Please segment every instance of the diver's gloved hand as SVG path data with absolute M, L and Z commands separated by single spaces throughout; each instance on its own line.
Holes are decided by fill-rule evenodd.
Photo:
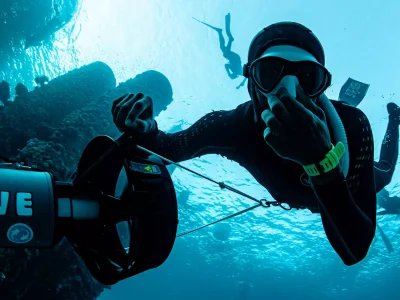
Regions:
M 389 120 L 394 122 L 400 125 L 400 107 L 396 104 L 391 102 L 387 104 L 387 109 L 389 116 Z
M 269 109 L 263 111 L 261 116 L 267 127 L 264 132 L 264 138 L 266 142 L 280 157 L 297 162 L 303 166 L 316 163 L 322 160 L 331 149 L 331 143 L 330 134 L 327 126 L 324 112 L 308 97 L 304 93 L 299 87 L 297 90 L 297 100 L 290 96 L 285 87 L 278 90 L 277 95 L 269 95 L 268 98 Z
M 151 98 L 140 93 L 136 94 L 127 94 L 119 98 L 113 102 L 112 109 L 113 120 L 120 132 L 142 136 L 150 134 L 155 131 L 157 127 L 153 115 L 153 103 Z

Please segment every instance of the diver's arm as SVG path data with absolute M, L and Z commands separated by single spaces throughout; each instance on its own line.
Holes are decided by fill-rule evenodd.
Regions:
M 191 126 L 185 130 L 174 133 L 168 133 L 158 130 L 148 138 L 142 140 L 141 145 L 158 154 L 175 162 L 179 162 L 187 160 L 207 154 L 222 154 L 225 149 L 231 149 L 235 144 L 235 136 L 237 120 L 235 116 L 235 110 L 230 111 L 217 111 L 209 113 L 204 116 Z
M 314 191 L 319 203 L 323 225 L 329 241 L 342 260 L 347 265 L 352 265 L 357 263 L 365 257 L 375 234 L 376 218 L 376 198 L 373 177 L 369 189 L 359 192 L 358 198 L 363 202 L 356 203 L 351 192 L 344 176 L 339 167 L 338 167 L 328 173 L 318 177 L 310 178 Z M 366 176 L 359 177 L 374 176 L 371 174 L 366 174 Z M 359 178 L 365 180 L 367 178 Z
M 225 68 L 228 75 L 232 80 L 233 77 L 233 72 L 231 70 L 229 62 L 228 64 L 225 64 Z

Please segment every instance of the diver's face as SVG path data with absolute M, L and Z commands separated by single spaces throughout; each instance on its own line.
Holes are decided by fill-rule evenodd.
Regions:
M 329 77 L 329 73 L 324 67 L 319 64 L 313 55 L 306 51 L 300 48 L 292 46 L 274 46 L 265 51 L 258 60 L 256 60 L 251 68 L 251 73 L 252 79 L 255 83 L 257 92 L 257 100 L 263 109 L 268 108 L 267 100 L 269 96 L 276 95 L 279 89 L 285 88 L 290 96 L 296 99 L 297 95 L 297 91 L 303 88 L 300 83 L 303 83 L 311 91 L 321 89 L 326 84 Z

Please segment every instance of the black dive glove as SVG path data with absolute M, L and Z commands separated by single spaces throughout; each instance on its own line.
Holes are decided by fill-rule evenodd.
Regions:
M 299 87 L 297 90 L 297 100 L 290 96 L 286 89 L 282 88 L 278 90 L 277 95 L 269 95 L 268 100 L 269 108 L 263 111 L 261 116 L 266 125 L 264 133 L 264 138 L 267 144 L 282 158 L 294 161 L 304 166 L 307 165 L 317 163 L 324 158 L 327 153 L 332 149 L 330 135 L 323 110 L 316 105 Z
M 153 133 L 157 130 L 157 126 L 153 116 L 153 103 L 151 98 L 140 93 L 136 94 L 127 94 L 119 98 L 113 102 L 112 109 L 113 120 L 120 132 L 126 133 L 141 137 L 149 135 Z

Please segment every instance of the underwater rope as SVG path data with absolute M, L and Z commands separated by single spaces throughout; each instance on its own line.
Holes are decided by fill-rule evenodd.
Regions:
M 154 152 L 139 145 L 135 145 L 138 149 L 146 152 L 149 154 L 156 156 L 162 160 L 181 168 L 211 182 L 216 184 L 222 189 L 226 189 L 251 200 L 258 203 L 253 206 L 239 211 L 235 213 L 212 222 L 188 231 L 178 234 L 177 233 L 177 238 L 194 232 L 207 227 L 240 215 L 259 207 L 267 208 L 273 206 L 278 206 L 285 210 L 290 210 L 294 207 L 284 207 L 281 202 L 275 201 L 269 201 L 265 199 L 260 200 L 253 197 L 224 183 L 225 182 L 219 182 L 209 177 L 199 173 L 171 160 L 160 155 Z M 77 182 L 81 182 L 84 177 L 97 165 L 107 156 L 117 150 L 118 146 L 122 148 L 125 144 L 131 137 L 124 134 L 116 140 L 116 144 L 103 154 L 93 165 L 83 172 L 77 181 Z M 0 155 L 0 159 L 8 163 L 15 163 L 17 162 L 7 158 Z
M 156 156 L 162 160 L 181 168 L 196 175 L 200 177 L 216 184 L 222 189 L 226 189 L 231 191 L 237 194 L 247 198 L 258 203 L 258 204 L 248 208 L 242 210 L 233 214 L 218 220 L 196 228 L 179 234 L 176 237 L 180 237 L 194 232 L 207 227 L 223 221 L 237 216 L 252 210 L 256 208 L 261 207 L 267 208 L 273 206 L 278 206 L 285 210 L 291 210 L 292 208 L 289 204 L 288 208 L 284 207 L 281 202 L 275 201 L 268 201 L 264 199 L 259 200 L 245 193 L 225 184 L 224 182 L 219 182 L 209 177 L 199 173 L 171 160 L 168 159 L 154 152 L 139 145 L 136 145 L 137 148 L 150 154 Z

